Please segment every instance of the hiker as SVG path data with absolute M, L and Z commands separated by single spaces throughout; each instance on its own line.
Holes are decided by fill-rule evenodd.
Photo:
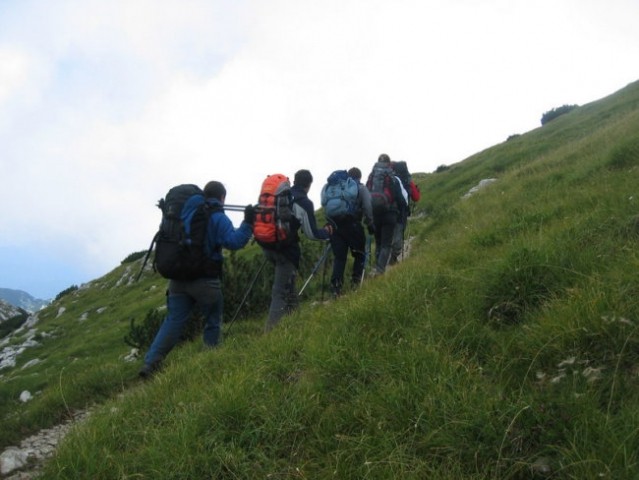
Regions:
M 419 187 L 414 183 L 405 161 L 392 161 L 391 167 L 395 173 L 396 177 L 400 180 L 403 191 L 403 195 L 406 200 L 405 207 L 399 210 L 398 219 L 394 231 L 391 250 L 391 255 L 389 261 L 389 265 L 396 264 L 401 254 L 403 256 L 405 234 L 408 218 L 411 214 L 410 203 L 419 201 L 420 197 Z
M 363 219 L 369 231 L 373 233 L 373 221 L 370 192 L 361 182 L 362 175 L 360 169 L 354 167 L 347 171 L 335 171 L 329 178 L 322 191 L 322 202 L 327 218 L 334 227 L 334 231 L 330 238 L 330 242 L 334 257 L 331 281 L 331 289 L 333 297 L 340 297 L 343 286 L 344 275 L 349 249 L 353 258 L 353 263 L 351 275 L 351 288 L 354 289 L 360 285 L 364 273 L 366 257 L 366 237 L 362 221 Z M 349 180 L 343 179 L 335 187 L 337 193 L 332 195 L 339 196 L 340 192 L 349 192 L 351 182 L 355 190 L 354 194 L 341 193 L 341 199 L 332 199 L 331 180 L 338 172 L 343 172 Z M 332 203 L 336 205 L 339 201 L 340 207 L 331 208 Z
M 265 327 L 265 332 L 271 331 L 284 315 L 292 312 L 298 306 L 298 295 L 296 291 L 296 279 L 301 257 L 300 240 L 298 232 L 300 228 L 310 240 L 329 240 L 333 228 L 329 224 L 322 228 L 317 228 L 313 202 L 307 196 L 313 181 L 312 173 L 307 170 L 300 170 L 295 173 L 293 185 L 290 190 L 292 197 L 292 211 L 293 215 L 290 221 L 290 238 L 284 245 L 269 245 L 261 244 L 265 257 L 274 265 L 275 269 L 271 301 Z
M 386 154 L 381 154 L 369 175 L 366 185 L 370 193 L 373 212 L 376 262 L 374 271 L 370 273 L 374 276 L 384 273 L 390 257 L 395 226 L 398 220 L 399 212 L 406 207 L 406 201 L 402 191 L 401 181 L 395 175 L 391 167 L 390 157 Z
M 244 210 L 244 219 L 239 228 L 235 229 L 223 209 L 226 193 L 224 185 L 217 181 L 209 181 L 202 192 L 206 202 L 213 210 L 208 219 L 204 248 L 213 268 L 204 276 L 191 280 L 169 280 L 167 292 L 167 315 L 155 337 L 144 359 L 144 365 L 138 374 L 143 378 L 151 377 L 160 367 L 163 360 L 178 342 L 192 314 L 198 309 L 203 316 L 205 323 L 203 334 L 204 344 L 208 347 L 216 347 L 220 341 L 223 307 L 222 287 L 221 283 L 223 262 L 222 248 L 238 250 L 244 247 L 252 237 L 252 227 L 255 215 L 254 206 L 248 205 Z

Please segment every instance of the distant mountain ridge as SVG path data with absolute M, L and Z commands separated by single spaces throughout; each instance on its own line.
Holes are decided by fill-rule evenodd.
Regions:
M 22 309 L 30 313 L 34 313 L 47 306 L 51 302 L 48 300 L 44 300 L 35 298 L 28 293 L 23 291 L 5 288 L 0 288 L 0 299 L 14 306 Z

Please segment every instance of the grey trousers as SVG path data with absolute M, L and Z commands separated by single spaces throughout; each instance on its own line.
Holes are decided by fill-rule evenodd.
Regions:
M 284 315 L 291 313 L 298 305 L 299 301 L 295 286 L 296 281 L 297 271 L 293 263 L 280 252 L 264 249 L 264 256 L 275 266 L 274 280 L 272 288 L 271 301 L 268 317 L 266 321 L 265 330 L 267 332 L 273 329 Z
M 403 223 L 398 222 L 395 226 L 392 243 L 390 259 L 390 265 L 395 264 L 403 253 L 404 243 L 404 238 L 406 223 L 402 222 Z

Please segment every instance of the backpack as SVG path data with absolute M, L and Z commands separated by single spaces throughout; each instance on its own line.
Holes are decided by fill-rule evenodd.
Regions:
M 396 162 L 392 162 L 392 166 L 393 170 L 400 180 L 405 189 L 409 196 L 409 199 L 415 201 L 415 202 L 419 201 L 421 195 L 419 189 L 415 183 L 413 182 L 412 177 L 407 167 L 407 163 L 404 161 L 398 161 Z
M 393 179 L 393 172 L 391 168 L 383 164 L 377 163 L 373 168 L 373 170 L 369 176 L 366 185 L 371 194 L 371 201 L 374 212 L 381 213 L 388 211 L 394 205 L 393 188 L 394 190 Z
M 223 211 L 221 206 L 215 207 L 206 202 L 203 191 L 197 185 L 187 184 L 172 187 L 163 199 L 157 203 L 162 212 L 162 218 L 160 226 L 154 240 L 156 244 L 154 261 L 153 265 L 156 271 L 166 278 L 176 280 L 192 280 L 204 277 L 219 277 L 221 273 L 221 261 L 212 260 L 207 253 L 206 240 L 208 224 L 211 214 L 216 211 Z
M 293 217 L 293 201 L 289 178 L 282 174 L 267 175 L 262 185 L 258 200 L 253 228 L 253 235 L 258 244 L 267 248 L 277 248 L 291 243 L 293 234 L 290 222 Z
M 420 200 L 421 196 L 421 192 L 419 186 L 416 184 L 411 179 L 410 185 L 410 189 L 409 193 L 411 201 L 417 202 Z
M 407 167 L 407 163 L 404 161 L 394 161 L 391 163 L 391 167 L 395 173 L 399 178 L 406 191 L 409 191 L 410 187 L 409 186 L 412 179 Z
M 356 214 L 359 188 L 357 183 L 353 178 L 349 176 L 346 170 L 336 170 L 328 177 L 327 182 L 322 189 L 321 194 L 321 203 L 325 210 L 325 214 L 327 218 L 336 219 L 347 217 L 352 217 Z

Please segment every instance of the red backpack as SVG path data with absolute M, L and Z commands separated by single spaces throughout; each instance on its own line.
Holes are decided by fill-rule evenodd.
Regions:
M 284 174 L 273 174 L 266 177 L 262 184 L 253 228 L 253 234 L 259 245 L 268 248 L 276 248 L 287 244 L 291 239 L 292 235 L 290 221 L 293 217 L 292 206 L 293 202 L 290 181 Z
M 412 201 L 417 202 L 420 200 L 421 196 L 421 192 L 418 185 L 414 183 L 415 182 L 411 180 L 409 185 L 410 191 L 408 192 L 409 196 Z

